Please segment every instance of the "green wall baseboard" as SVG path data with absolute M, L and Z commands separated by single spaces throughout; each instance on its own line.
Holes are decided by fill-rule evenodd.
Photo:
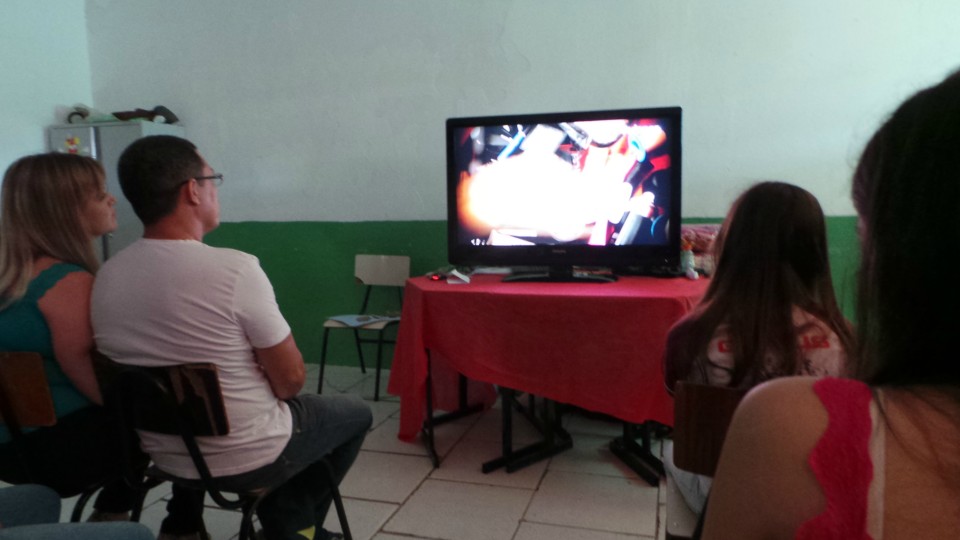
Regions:
M 321 354 L 322 326 L 327 316 L 356 312 L 362 300 L 362 287 L 353 279 L 353 260 L 356 252 L 411 256 L 411 275 L 422 275 L 446 265 L 446 221 L 392 221 L 387 222 L 250 222 L 224 223 L 204 239 L 210 245 L 237 249 L 257 256 L 274 287 L 280 308 L 291 326 L 295 339 L 307 362 L 319 363 Z M 855 273 L 859 258 L 855 216 L 827 217 L 832 270 L 839 303 L 845 314 L 851 318 L 854 309 Z M 359 365 L 350 332 L 335 331 L 331 333 L 327 362 L 337 365 Z M 391 296 L 372 299 L 374 309 L 396 309 L 397 299 Z M 367 367 L 375 366 L 375 345 L 364 351 Z M 684 223 L 717 223 L 719 218 L 685 218 Z M 385 351 L 385 368 L 392 357 L 392 348 Z

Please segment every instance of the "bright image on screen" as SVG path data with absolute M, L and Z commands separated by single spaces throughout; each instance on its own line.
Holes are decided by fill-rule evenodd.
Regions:
M 458 146 L 455 160 L 460 176 L 457 192 L 460 242 L 475 245 L 536 245 L 540 244 L 595 245 L 666 245 L 670 215 L 670 186 L 669 123 L 659 119 L 615 119 L 541 124 L 518 124 L 461 128 L 455 133 Z

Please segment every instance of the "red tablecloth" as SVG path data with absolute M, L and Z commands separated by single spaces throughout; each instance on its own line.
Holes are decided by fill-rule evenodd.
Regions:
M 500 385 L 637 423 L 652 420 L 671 426 L 673 421 L 672 399 L 665 390 L 662 369 L 663 348 L 668 329 L 694 306 L 706 289 L 707 280 L 622 277 L 616 283 L 500 283 L 500 276 L 474 276 L 470 284 L 455 284 L 418 277 L 407 281 L 402 317 L 387 391 L 401 398 L 400 440 L 412 440 L 418 434 L 425 416 L 427 360 L 426 349 L 431 349 L 436 409 L 456 409 L 456 371 L 473 380 Z M 472 384 L 469 401 L 491 403 L 496 397 L 489 385 Z

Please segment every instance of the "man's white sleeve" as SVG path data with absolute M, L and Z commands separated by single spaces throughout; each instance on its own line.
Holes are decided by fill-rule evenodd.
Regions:
M 272 286 L 255 257 L 251 257 L 251 261 L 241 270 L 236 285 L 234 303 L 235 313 L 239 322 L 252 346 L 259 349 L 268 348 L 278 344 L 292 332 L 279 309 Z

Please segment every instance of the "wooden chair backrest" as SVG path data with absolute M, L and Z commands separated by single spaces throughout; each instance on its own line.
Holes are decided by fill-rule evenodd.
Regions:
M 224 496 L 211 473 L 199 444 L 198 437 L 212 437 L 228 435 L 230 430 L 216 365 L 209 363 L 194 363 L 160 367 L 146 367 L 121 365 L 105 360 L 113 365 L 107 370 L 101 370 L 101 374 L 110 379 L 105 394 L 109 403 L 119 416 L 124 431 L 131 434 L 134 429 L 177 436 L 181 438 L 201 479 L 204 489 L 220 507 L 238 510 L 250 502 L 242 496 L 232 500 Z M 147 471 L 148 477 L 170 480 L 170 476 L 154 467 Z M 129 451 L 124 457 L 128 480 L 135 471 Z
M 0 420 L 8 429 L 13 437 L 19 437 L 22 428 L 35 427 L 46 427 L 55 425 L 57 420 L 50 390 L 44 369 L 42 356 L 35 352 L 1 352 L 0 357 Z
M 677 382 L 674 397 L 674 406 L 673 457 L 675 465 L 684 470 L 711 477 L 714 475 L 727 430 L 734 412 L 747 390 L 737 389 L 685 382 Z
M 229 426 L 216 366 L 210 362 L 161 367 L 143 367 L 123 366 L 113 377 L 113 390 L 122 393 L 121 404 L 134 410 L 125 411 L 131 415 L 133 426 L 137 429 L 172 435 L 182 435 L 183 426 L 188 426 L 194 436 L 221 436 L 229 434 Z
M 361 284 L 373 286 L 392 286 L 403 287 L 410 276 L 410 256 L 384 255 L 356 254 L 355 259 L 355 277 Z
M 362 315 L 367 314 L 373 289 L 377 287 L 385 287 L 396 288 L 400 305 L 402 305 L 403 297 L 403 288 L 410 275 L 410 257 L 398 255 L 384 255 L 356 254 L 355 259 L 355 278 L 358 283 L 364 285 L 364 296 L 358 313 Z M 400 312 L 392 313 L 388 310 L 385 314 L 391 316 L 398 316 Z

